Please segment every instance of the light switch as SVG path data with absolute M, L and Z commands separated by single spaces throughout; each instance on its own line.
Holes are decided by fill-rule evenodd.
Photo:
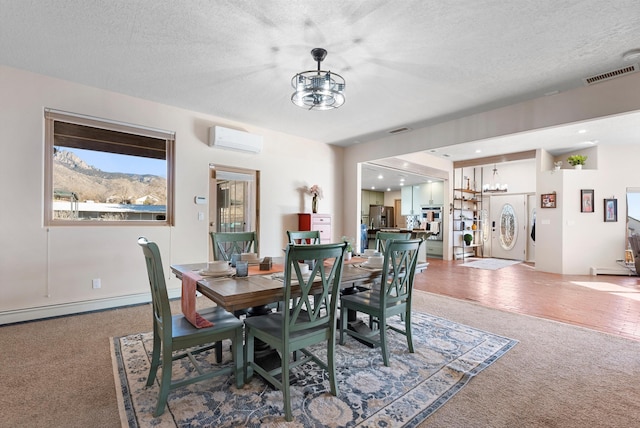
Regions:
M 203 221 L 204 219 L 204 212 L 198 212 L 198 219 L 199 221 Z

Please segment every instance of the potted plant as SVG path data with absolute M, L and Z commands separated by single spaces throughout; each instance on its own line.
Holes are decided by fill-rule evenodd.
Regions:
M 347 261 L 351 259 L 352 258 L 353 250 L 352 238 L 346 236 L 342 236 L 342 241 L 346 243 L 346 247 L 345 251 L 344 260 Z
M 587 156 L 579 155 L 572 155 L 567 158 L 570 165 L 574 166 L 575 169 L 582 169 L 582 165 L 584 165 L 587 159 Z
M 465 233 L 463 237 L 463 239 L 466 245 L 470 245 L 473 240 L 473 235 L 470 233 Z

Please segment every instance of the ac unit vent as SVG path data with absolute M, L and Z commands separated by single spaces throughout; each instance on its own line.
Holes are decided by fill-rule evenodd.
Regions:
M 589 77 L 583 79 L 584 84 L 588 86 L 597 83 L 615 78 L 638 71 L 640 69 L 638 64 L 633 64 L 622 68 L 597 75 Z
M 260 153 L 263 146 L 263 138 L 262 136 L 219 126 L 210 127 L 209 144 L 211 146 L 226 149 L 256 153 Z
M 410 128 L 404 127 L 400 128 L 399 128 L 389 131 L 389 134 L 394 134 L 406 132 L 410 130 Z

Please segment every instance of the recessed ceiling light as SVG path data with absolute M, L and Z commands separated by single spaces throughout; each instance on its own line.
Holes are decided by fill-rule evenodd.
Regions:
M 587 132 L 587 130 L 585 129 L 582 129 L 578 130 L 578 132 L 579 134 L 583 134 Z
M 476 148 L 475 153 L 480 153 L 483 151 L 481 149 L 477 149 Z
M 446 157 L 450 157 L 450 155 L 448 154 L 444 154 L 441 156 Z
M 383 179 L 384 178 L 382 174 L 379 174 L 377 178 L 379 179 Z
M 391 191 L 391 189 L 389 188 L 387 188 L 387 191 Z
M 403 178 L 400 178 L 400 182 L 404 182 L 405 180 L 404 176 Z
M 375 186 L 371 186 L 371 190 L 375 190 Z
M 404 186 L 404 182 L 402 182 L 401 181 L 400 186 Z

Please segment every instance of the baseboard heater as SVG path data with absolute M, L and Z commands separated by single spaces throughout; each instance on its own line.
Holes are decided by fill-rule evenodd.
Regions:
M 68 303 L 31 308 L 27 308 L 0 312 L 0 325 L 3 325 L 50 318 L 109 309 L 147 303 L 151 301 L 151 297 L 150 292 L 132 295 L 122 296 L 118 297 Z M 181 287 L 167 290 L 170 299 L 181 297 Z

